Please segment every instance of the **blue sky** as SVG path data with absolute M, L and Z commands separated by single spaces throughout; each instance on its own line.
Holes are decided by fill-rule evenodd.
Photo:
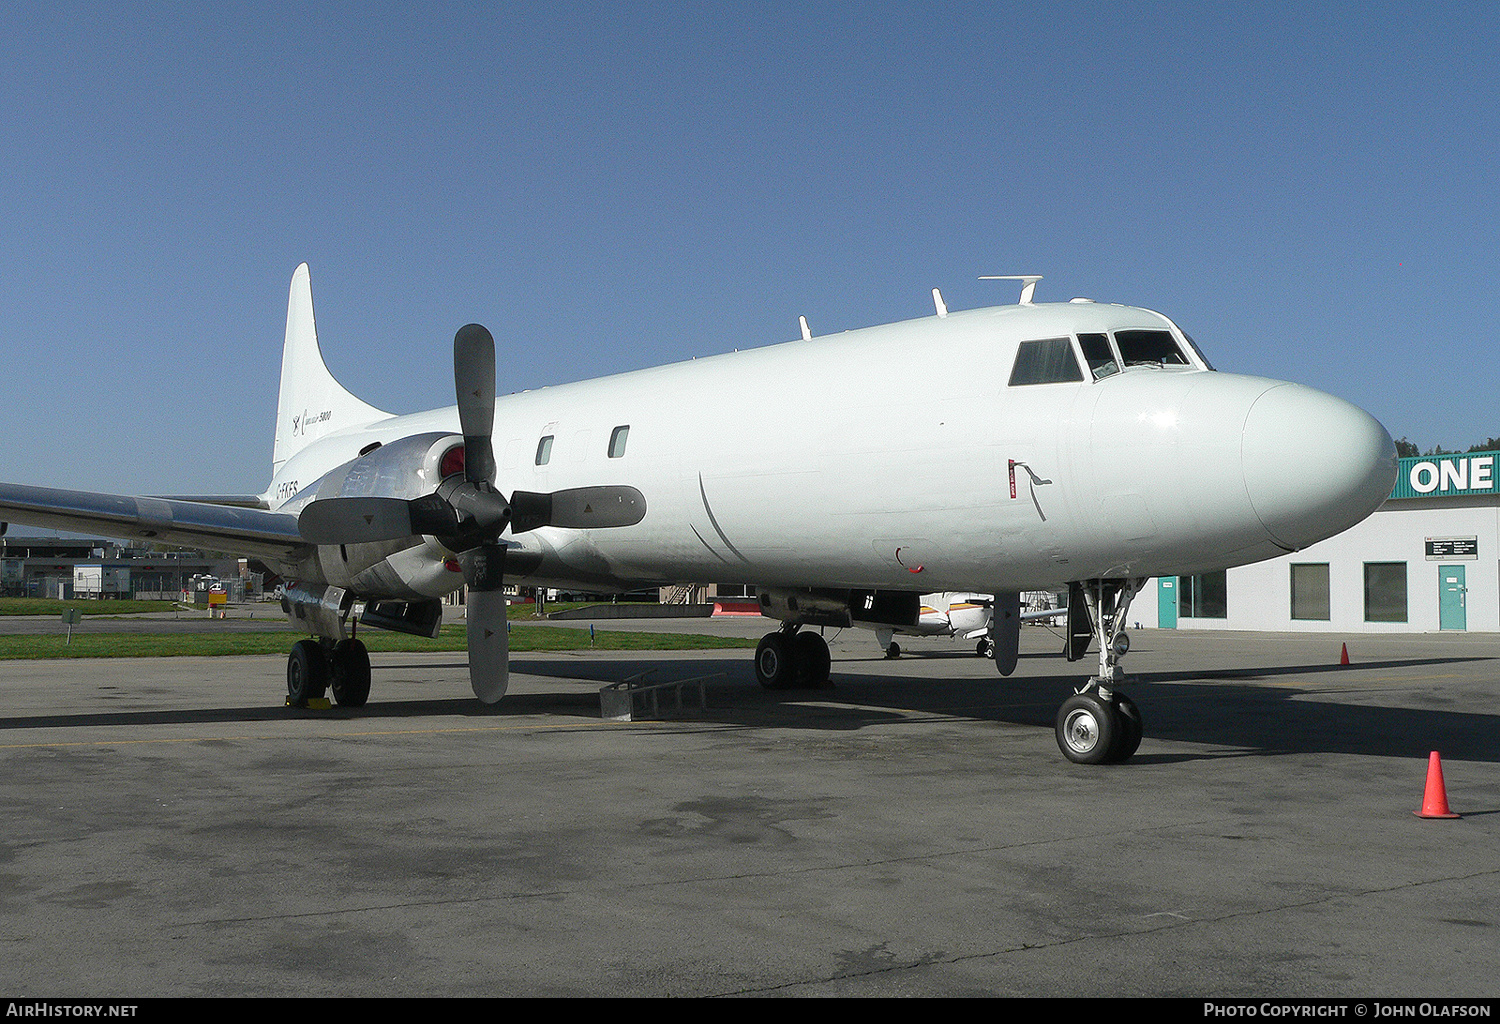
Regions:
M 1038 301 L 1082 296 L 1158 308 L 1191 332 L 1219 368 L 1305 382 L 1356 402 L 1419 445 L 1465 446 L 1500 433 L 1493 320 L 1480 309 L 1497 294 L 1500 6 L 1477 4 L 737 4 L 9 4 L 0 11 L 0 439 L 0 480 L 138 493 L 260 490 L 267 484 L 288 279 L 298 262 L 310 262 L 321 343 L 333 373 L 370 403 L 397 412 L 452 404 L 451 335 L 463 322 L 483 321 L 497 335 L 502 392 L 795 338 L 799 313 L 821 334 L 929 314 L 935 285 L 953 309 L 1015 301 L 1014 286 L 976 281 L 980 274 L 1043 273 Z

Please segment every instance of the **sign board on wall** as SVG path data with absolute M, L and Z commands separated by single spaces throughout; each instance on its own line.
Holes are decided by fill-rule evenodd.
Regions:
M 1466 560 L 1475 560 L 1478 556 L 1477 536 L 1466 537 L 1425 537 L 1426 560 L 1433 561 Z

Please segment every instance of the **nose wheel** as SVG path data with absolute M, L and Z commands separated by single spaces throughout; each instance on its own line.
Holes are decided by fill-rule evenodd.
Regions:
M 1086 764 L 1120 763 L 1126 760 L 1137 751 L 1142 737 L 1142 720 L 1138 708 L 1128 696 L 1120 692 L 1101 692 L 1098 688 L 1074 695 L 1064 702 L 1057 715 L 1055 731 L 1058 744 L 1064 756 L 1075 763 Z

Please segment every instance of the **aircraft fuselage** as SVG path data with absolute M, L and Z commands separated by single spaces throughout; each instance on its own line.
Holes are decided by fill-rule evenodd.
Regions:
M 1141 308 L 1089 303 L 986 307 L 498 397 L 495 408 L 496 487 L 540 491 L 599 484 L 629 484 L 646 496 L 646 518 L 626 530 L 537 530 L 502 540 L 512 547 L 507 576 L 522 582 L 623 589 L 676 582 L 982 592 L 1055 588 L 1080 579 L 1193 574 L 1270 558 L 1343 531 L 1371 512 L 1389 491 L 1395 449 L 1380 423 L 1346 402 L 1299 385 L 1212 371 L 1167 317 Z M 1021 342 L 1134 330 L 1171 331 L 1186 364 L 1128 366 L 1094 380 L 1085 362 L 1081 381 L 1010 384 Z M 284 506 L 293 511 L 313 497 L 306 485 L 369 446 L 417 434 L 458 432 L 457 411 L 450 408 L 381 420 L 319 439 L 283 465 L 267 497 L 301 492 Z M 388 596 L 446 594 L 463 581 L 440 567 L 446 554 L 434 540 L 413 539 L 320 554 L 318 575 L 340 587 L 356 583 L 348 564 L 363 566 L 365 592 L 370 591 L 369 565 L 389 558 Z

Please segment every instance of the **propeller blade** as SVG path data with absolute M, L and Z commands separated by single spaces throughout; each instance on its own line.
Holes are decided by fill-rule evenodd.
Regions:
M 346 497 L 315 500 L 302 509 L 297 521 L 298 533 L 309 543 L 324 545 L 363 543 L 396 539 L 413 535 L 412 516 L 406 500 L 395 498 L 367 497 Z
M 470 681 L 475 696 L 483 703 L 495 703 L 502 698 L 508 688 L 508 630 L 506 605 L 502 588 L 505 547 L 494 544 L 485 544 L 469 554 L 465 564 L 465 575 L 469 588 L 466 604 L 466 628 Z
M 494 341 L 489 331 L 480 324 L 468 324 L 456 333 L 454 343 L 454 374 L 457 403 L 462 432 L 465 439 L 465 478 L 471 482 L 493 483 L 496 469 L 491 439 L 496 394 Z
M 637 488 L 626 486 L 591 486 L 559 490 L 548 493 L 517 491 L 512 495 L 510 517 L 512 532 L 518 534 L 544 526 L 553 526 L 574 529 L 611 528 L 635 525 L 643 520 L 646 510 L 645 498 Z
M 457 517 L 451 505 L 434 494 L 411 500 L 385 497 L 342 497 L 315 500 L 304 508 L 298 518 L 298 532 L 309 543 L 324 545 L 368 543 L 393 540 L 420 535 L 451 536 L 457 529 Z

